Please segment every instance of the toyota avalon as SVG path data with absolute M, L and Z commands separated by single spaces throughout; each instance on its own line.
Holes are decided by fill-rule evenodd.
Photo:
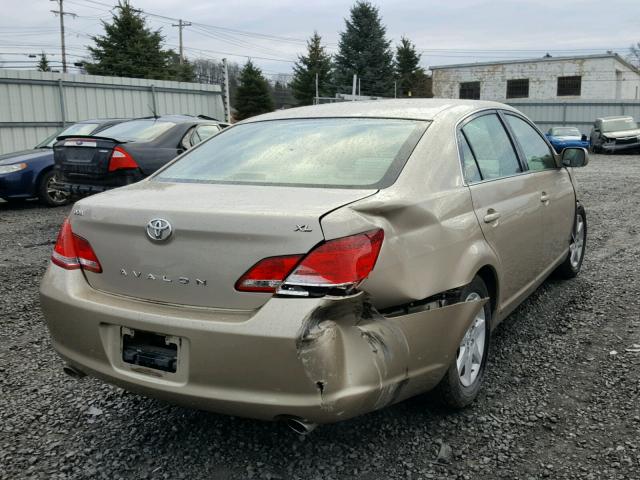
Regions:
M 285 110 L 248 119 L 203 142 L 141 182 L 80 200 L 62 226 L 41 289 L 41 302 L 53 343 L 70 374 L 94 376 L 132 391 L 196 408 L 268 420 L 283 420 L 298 431 L 307 432 L 316 424 L 338 421 L 381 408 L 434 388 L 446 405 L 460 409 L 474 400 L 485 377 L 492 330 L 554 271 L 567 279 L 579 274 L 585 250 L 586 216 L 575 190 L 572 169 L 588 163 L 586 150 L 567 147 L 560 157 L 533 123 L 512 107 L 493 102 L 458 100 L 390 100 L 334 104 Z

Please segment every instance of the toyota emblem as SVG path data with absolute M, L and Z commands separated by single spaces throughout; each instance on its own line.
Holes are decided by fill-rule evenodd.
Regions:
M 167 220 L 160 218 L 154 218 L 148 222 L 146 228 L 147 234 L 151 240 L 156 241 L 162 241 L 166 240 L 170 237 L 172 233 L 172 229 L 171 225 Z

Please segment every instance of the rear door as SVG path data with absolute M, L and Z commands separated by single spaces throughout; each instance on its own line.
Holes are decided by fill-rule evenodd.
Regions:
M 470 189 L 475 212 L 485 237 L 495 252 L 501 264 L 502 305 L 506 306 L 517 298 L 538 274 L 540 263 L 538 257 L 542 244 L 541 207 L 538 190 L 528 179 L 520 162 L 515 148 L 499 115 L 493 110 L 470 118 L 462 125 L 459 136 L 465 177 Z
M 530 181 L 538 189 L 540 202 L 542 207 L 543 237 L 542 250 L 539 257 L 541 262 L 540 271 L 545 270 L 565 254 L 568 247 L 575 210 L 575 193 L 568 172 L 563 168 L 558 168 L 553 154 L 550 148 L 541 135 L 530 123 L 520 116 L 505 112 L 504 117 L 517 143 L 529 173 Z

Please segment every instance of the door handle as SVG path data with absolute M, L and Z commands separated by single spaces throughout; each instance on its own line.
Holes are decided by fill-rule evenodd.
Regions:
M 541 196 L 540 197 L 540 201 L 545 204 L 549 202 L 549 198 L 550 198 L 548 194 L 545 193 L 547 192 L 542 192 Z
M 497 221 L 501 216 L 501 214 L 493 209 L 489 209 L 483 219 L 485 223 L 491 223 Z

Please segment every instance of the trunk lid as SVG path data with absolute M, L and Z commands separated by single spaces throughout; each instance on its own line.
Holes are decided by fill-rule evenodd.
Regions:
M 60 139 L 53 147 L 56 172 L 60 180 L 72 183 L 77 182 L 84 183 L 103 176 L 108 173 L 109 161 L 113 150 L 120 142 L 115 139 L 103 137 L 74 137 Z
M 305 188 L 287 187 L 177 183 L 143 182 L 132 186 L 100 194 L 76 203 L 71 220 L 73 231 L 90 242 L 103 268 L 100 274 L 85 272 L 87 280 L 92 287 L 107 292 L 153 301 L 202 307 L 249 310 L 260 307 L 272 295 L 263 293 L 238 292 L 234 286 L 240 276 L 261 259 L 273 256 L 306 253 L 324 239 L 320 224 L 321 217 L 328 212 L 364 197 L 374 194 L 376 190 Z M 171 224 L 172 232 L 168 240 L 153 241 L 147 233 L 147 226 L 151 219 L 164 219 Z

